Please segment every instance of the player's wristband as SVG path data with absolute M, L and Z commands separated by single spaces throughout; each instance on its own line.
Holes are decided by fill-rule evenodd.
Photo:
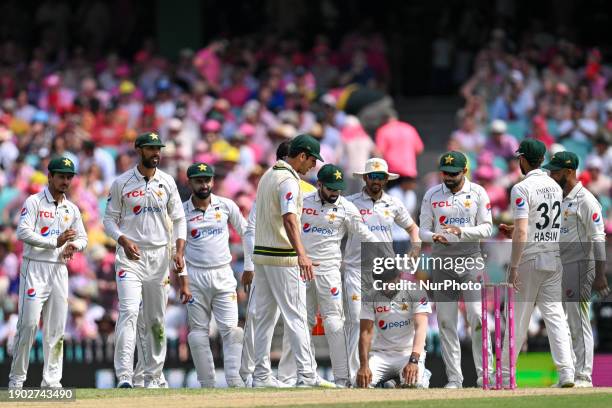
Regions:
M 177 276 L 181 277 L 185 276 L 189 275 L 188 274 L 184 268 L 181 272 L 177 273 Z
M 418 364 L 420 355 L 418 354 L 420 353 L 413 352 L 410 357 L 409 359 L 409 363 L 414 364 Z

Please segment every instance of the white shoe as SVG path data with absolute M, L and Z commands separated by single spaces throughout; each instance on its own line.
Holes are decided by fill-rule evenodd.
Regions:
M 228 388 L 245 388 L 245 385 L 241 378 L 239 378 L 237 379 L 228 380 L 227 382 Z
M 591 381 L 580 379 L 576 379 L 574 382 L 574 387 L 577 388 L 593 388 L 593 385 Z
M 462 388 L 462 384 L 458 382 L 450 381 L 452 382 L 447 383 L 444 388 L 449 389 L 460 389 Z
M 119 379 L 118 383 L 117 388 L 133 388 L 133 387 L 130 376 L 121 376 Z
M 245 378 L 243 378 L 244 383 L 245 387 L 250 388 L 253 386 L 253 379 L 252 375 L 249 375 Z
M 286 384 L 274 377 L 269 377 L 268 381 L 263 381 L 263 382 L 256 379 L 253 379 L 252 386 L 254 388 L 291 388 L 291 386 Z
M 337 388 L 335 384 L 324 379 L 318 376 L 317 376 L 314 381 L 313 383 L 307 383 L 303 381 L 305 380 L 299 380 L 296 385 L 296 387 L 301 388 L 319 387 L 332 389 L 333 388 Z
M 145 388 L 149 389 L 153 389 L 164 388 L 162 383 L 158 379 L 154 379 L 148 382 L 145 382 Z
M 10 382 L 9 380 L 8 388 L 11 389 L 19 389 L 23 388 L 23 383 L 21 382 L 19 382 L 12 380 Z
M 573 388 L 575 385 L 574 381 L 569 379 L 567 380 L 560 381 L 552 385 L 551 384 L 551 388 Z

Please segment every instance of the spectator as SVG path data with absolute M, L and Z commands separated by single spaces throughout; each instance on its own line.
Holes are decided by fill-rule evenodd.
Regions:
M 575 102 L 572 107 L 571 118 L 565 119 L 559 124 L 558 129 L 561 139 L 570 138 L 579 142 L 586 142 L 595 137 L 597 130 L 597 123 L 592 119 L 584 117 L 584 108 L 583 104 L 579 102 Z
M 389 165 L 389 171 L 404 177 L 417 178 L 417 156 L 423 152 L 424 146 L 422 141 L 417 131 L 412 125 L 398 120 L 396 112 L 392 111 L 386 115 L 384 125 L 377 130 L 375 139 L 378 152 Z
M 592 156 L 587 162 L 585 171 L 580 174 L 579 179 L 588 190 L 592 192 L 597 197 L 605 197 L 611 195 L 612 181 L 609 175 L 602 173 L 603 167 L 602 159 L 596 156 Z
M 451 139 L 456 142 L 457 150 L 468 152 L 479 152 L 485 143 L 485 137 L 478 129 L 474 116 L 463 112 L 460 128 L 453 132 Z
M 509 75 L 503 94 L 497 97 L 492 109 L 491 116 L 494 119 L 501 119 L 507 121 L 522 121 L 526 120 L 531 111 L 534 107 L 534 100 L 533 96 L 528 89 L 524 88 L 524 78 L 522 73 L 517 70 L 513 70 Z
M 518 148 L 518 141 L 512 136 L 507 134 L 507 124 L 502 120 L 496 119 L 491 122 L 490 129 L 490 135 L 485 145 L 484 150 L 491 153 L 495 156 L 505 158 L 503 159 L 508 160 L 514 156 L 516 151 Z

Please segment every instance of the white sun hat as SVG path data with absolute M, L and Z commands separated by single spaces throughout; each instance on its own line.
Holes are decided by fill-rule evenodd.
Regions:
M 388 165 L 386 161 L 382 159 L 378 158 L 372 158 L 367 160 L 365 166 L 365 172 L 354 172 L 353 175 L 356 176 L 360 176 L 371 173 L 380 172 L 384 173 L 388 175 L 389 180 L 394 180 L 399 178 L 399 175 L 395 173 L 388 173 Z

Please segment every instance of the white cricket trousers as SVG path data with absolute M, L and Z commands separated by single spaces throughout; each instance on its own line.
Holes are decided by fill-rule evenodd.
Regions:
M 347 342 L 344 321 L 342 287 L 340 272 L 337 266 L 324 265 L 321 260 L 321 265 L 315 268 L 315 279 L 307 283 L 307 303 L 309 330 L 310 333 L 316 322 L 316 313 L 318 308 L 322 318 L 325 334 L 328 343 L 333 374 L 335 383 L 344 386 L 351 385 L 349 367 Z M 291 364 L 294 372 L 296 371 L 295 360 L 289 357 L 287 365 Z M 316 357 L 314 346 L 311 341 L 311 349 Z M 279 363 L 279 379 L 281 376 L 281 367 Z M 286 352 L 283 348 L 283 357 Z
M 351 383 L 355 381 L 356 375 L 360 365 L 359 362 L 358 347 L 360 331 L 361 297 L 361 269 L 360 265 L 356 266 L 345 265 L 343 277 L 343 294 L 345 321 L 344 325 L 346 336 L 348 363 Z
M 198 379 L 202 387 L 211 388 L 215 386 L 215 369 L 209 336 L 211 316 L 214 316 L 219 331 L 222 337 L 223 347 L 224 371 L 228 386 L 238 386 L 243 384 L 239 374 L 240 360 L 242 351 L 243 331 L 238 325 L 238 312 L 236 288 L 237 283 L 230 265 L 213 268 L 199 268 L 188 264 L 187 269 L 189 276 L 189 286 L 193 296 L 192 300 L 187 305 L 189 328 L 188 340 Z
M 141 342 L 141 347 L 143 351 L 144 375 L 145 385 L 152 381 L 163 382 L 162 372 L 166 354 L 165 315 L 168 293 L 169 256 L 167 247 L 140 247 L 140 260 L 129 260 L 125 254 L 122 246 L 118 246 L 116 253 L 116 278 L 119 301 L 119 316 L 115 330 L 115 346 L 114 365 L 117 378 L 127 377 L 130 382 L 133 376 L 134 356 L 136 341 Z M 137 332 L 137 322 L 141 300 L 142 302 L 142 317 L 144 321 L 144 337 Z
M 251 285 L 251 289 L 247 306 L 247 313 L 244 328 L 244 337 L 242 349 L 240 372 L 241 377 L 247 387 L 252 384 L 252 378 L 255 366 L 254 349 L 255 327 L 255 318 L 257 309 L 255 295 L 254 296 L 256 283 L 253 281 Z M 278 374 L 277 378 L 281 381 L 288 384 L 295 384 L 296 380 L 296 367 L 294 359 L 292 357 L 290 344 L 288 330 L 283 330 L 282 347 L 282 352 L 278 367 Z M 274 318 L 274 328 L 280 316 L 280 310 L 277 309 Z M 269 360 L 266 366 L 271 366 Z
M 62 375 L 64 333 L 68 308 L 68 271 L 64 264 L 35 261 L 24 258 L 20 272 L 17 332 L 14 344 L 13 357 L 9 377 L 9 381 L 22 386 L 25 381 L 29 364 L 30 352 L 38 327 L 42 311 L 43 327 L 43 343 L 44 361 L 42 386 L 59 387 Z
M 560 260 L 557 256 L 557 266 L 555 271 L 536 270 L 536 259 L 529 260 L 520 264 L 518 270 L 518 277 L 520 290 L 516 292 L 514 309 L 515 323 L 515 361 L 517 361 L 519 353 L 527 336 L 527 331 L 534 307 L 537 305 L 541 312 L 547 332 L 553 361 L 557 369 L 561 380 L 574 380 L 574 368 L 572 357 L 569 331 L 562 304 L 562 266 Z M 509 355 L 505 351 L 502 355 L 502 371 L 505 384 L 509 384 Z M 503 350 L 508 350 L 508 329 L 504 336 Z
M 310 346 L 310 333 L 308 328 L 306 302 L 306 285 L 301 279 L 298 267 L 284 267 L 255 264 L 255 298 L 257 303 L 255 318 L 255 342 L 254 346 L 255 358 L 255 368 L 253 376 L 254 381 L 263 382 L 268 382 L 272 374 L 270 364 L 270 351 L 275 322 L 276 313 L 279 309 L 284 323 L 284 329 L 287 330 L 297 366 L 297 384 L 312 385 L 317 381 L 316 374 L 316 362 Z
M 370 353 L 368 365 L 372 373 L 372 380 L 370 386 L 375 387 L 378 383 L 387 381 L 394 378 L 399 377 L 402 383 L 406 383 L 403 373 L 404 368 L 408 364 L 412 350 L 400 351 L 391 350 L 389 351 L 375 350 Z M 419 359 L 416 388 L 429 388 L 429 381 L 432 374 L 425 367 L 425 362 L 426 352 L 423 352 Z
M 592 381 L 592 374 L 594 351 L 594 342 L 590 318 L 591 294 L 592 284 L 595 277 L 595 262 L 591 260 L 582 260 L 563 264 L 563 285 L 564 307 L 571 335 L 573 360 L 575 367 L 575 380 Z

